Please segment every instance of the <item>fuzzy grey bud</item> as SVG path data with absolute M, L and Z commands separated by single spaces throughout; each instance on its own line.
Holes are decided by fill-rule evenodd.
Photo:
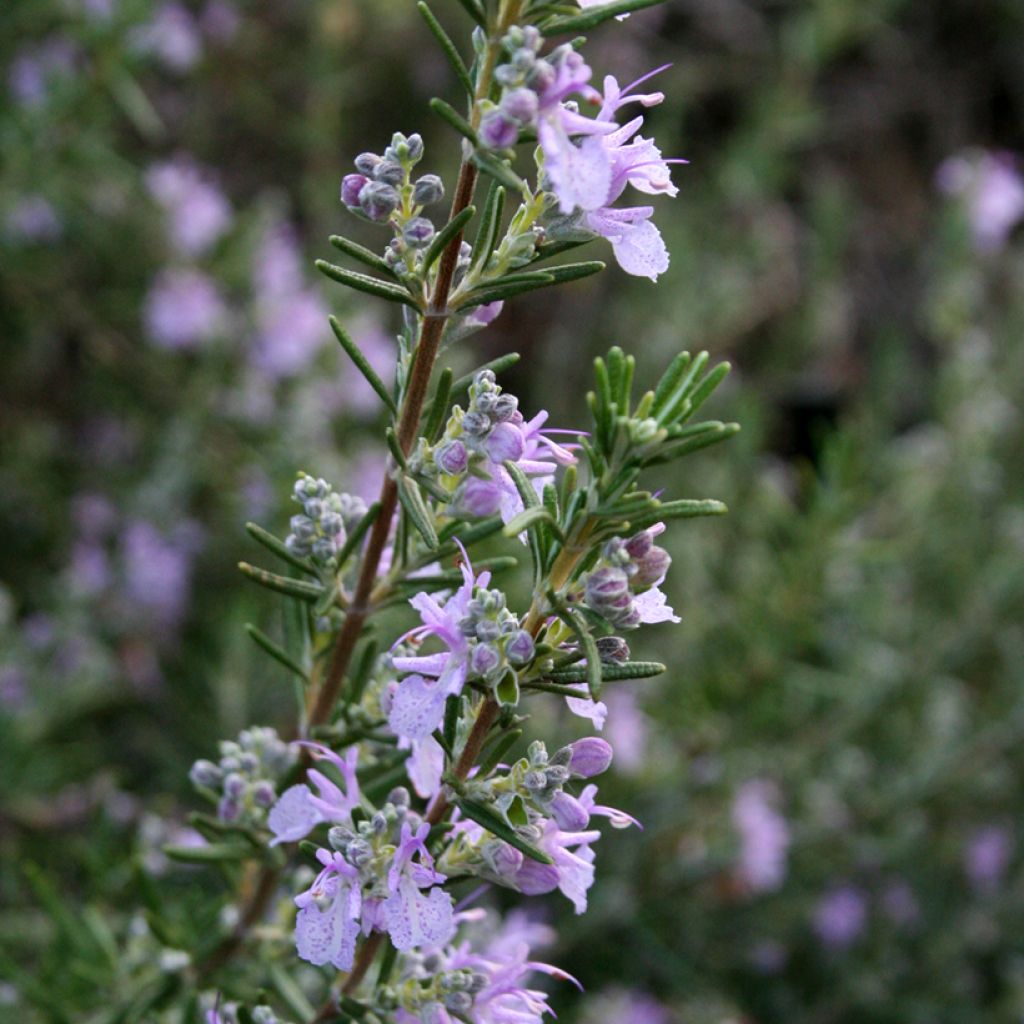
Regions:
M 438 175 L 428 174 L 420 177 L 414 184 L 413 201 L 418 205 L 424 206 L 439 202 L 444 198 L 445 191 L 442 180 Z
M 209 788 L 216 788 L 220 786 L 222 779 L 222 773 L 218 766 L 208 760 L 202 759 L 196 761 L 192 766 L 189 773 L 189 778 L 194 785 Z
M 360 208 L 367 218 L 373 221 L 385 221 L 399 204 L 400 198 L 397 191 L 389 184 L 379 181 L 371 181 L 366 184 L 360 193 L 359 200 Z
M 470 659 L 470 666 L 472 671 L 479 676 L 486 676 L 496 670 L 501 665 L 501 657 L 498 651 L 488 644 L 479 644 L 473 649 Z
M 534 641 L 530 633 L 524 630 L 518 630 L 510 636 L 506 644 L 505 653 L 510 663 L 516 666 L 525 665 L 533 659 L 535 651 Z
M 435 234 L 435 227 L 429 219 L 422 217 L 415 217 L 406 224 L 403 230 L 403 238 L 407 244 L 414 248 L 422 248 L 428 246 Z
M 631 652 L 627 642 L 622 638 L 615 636 L 601 637 L 596 641 L 600 659 L 603 663 L 610 664 L 624 663 L 629 660 Z

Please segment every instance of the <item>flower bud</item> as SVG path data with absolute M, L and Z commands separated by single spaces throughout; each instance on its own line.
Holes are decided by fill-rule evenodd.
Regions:
M 473 1006 L 473 997 L 468 993 L 464 991 L 454 991 L 447 994 L 444 998 L 444 1003 L 445 1007 L 461 1017 L 465 1016 Z
M 482 119 L 479 131 L 479 140 L 486 147 L 490 149 L 505 149 L 514 145 L 518 140 L 519 130 L 514 122 L 509 119 L 498 109 L 489 113 Z
M 641 588 L 652 586 L 664 579 L 671 565 L 672 559 L 666 550 L 655 545 L 637 563 L 637 572 L 634 578 L 634 585 Z
M 307 539 L 300 538 L 293 534 L 289 534 L 285 540 L 285 545 L 289 552 L 296 557 L 302 558 L 310 556 L 313 548 Z
M 312 555 L 314 559 L 320 562 L 326 562 L 334 556 L 335 552 L 335 544 L 331 539 L 324 537 L 314 541 L 312 545 Z
M 490 619 L 481 619 L 475 623 L 473 635 L 482 642 L 489 642 L 497 640 L 501 635 L 501 629 L 500 624 Z
M 483 436 L 491 429 L 491 423 L 489 417 L 482 412 L 470 411 L 463 416 L 462 423 L 462 427 L 465 433 L 471 436 Z
M 501 665 L 501 657 L 499 652 L 493 647 L 488 644 L 480 644 L 473 648 L 470 658 L 470 667 L 473 673 L 480 676 L 486 676 L 496 670 Z
M 510 663 L 515 666 L 525 665 L 533 659 L 535 652 L 535 643 L 530 633 L 524 630 L 518 630 L 510 636 L 506 643 L 505 654 Z
M 652 533 L 648 530 L 644 530 L 625 541 L 625 550 L 632 559 L 638 560 L 644 557 L 651 549 L 654 543 Z
M 220 801 L 218 805 L 218 817 L 225 822 L 233 822 L 238 820 L 241 816 L 241 805 L 237 800 L 225 795 Z
M 507 461 L 515 461 L 522 457 L 524 449 L 524 443 L 521 431 L 508 421 L 496 424 L 483 446 L 491 462 L 500 463 Z
M 526 772 L 523 778 L 523 783 L 526 788 L 532 792 L 539 792 L 544 790 L 548 784 L 545 772 L 536 769 Z
M 344 532 L 344 524 L 342 516 L 336 512 L 327 512 L 321 517 L 320 526 L 323 533 L 330 537 L 337 537 Z
M 582 804 L 574 797 L 563 791 L 558 791 L 548 805 L 552 818 L 561 830 L 568 832 L 576 832 L 584 830 L 587 826 L 590 818 L 589 814 Z
M 274 803 L 276 799 L 276 794 L 273 784 L 267 780 L 260 780 L 254 786 L 252 792 L 253 801 L 256 805 L 265 809 L 269 809 Z
M 465 472 L 468 466 L 468 453 L 464 444 L 459 440 L 455 439 L 443 443 L 434 451 L 434 461 L 439 470 L 446 475 L 460 475 Z
M 508 394 L 502 394 L 497 397 L 494 407 L 490 414 L 495 421 L 501 423 L 506 422 L 514 416 L 518 408 L 518 400 L 515 396 Z
M 611 763 L 613 756 L 613 750 L 609 743 L 598 737 L 586 737 L 571 744 L 572 755 L 569 765 L 570 772 L 579 777 L 588 778 L 600 774 L 607 770 Z
M 435 234 L 434 224 L 429 219 L 422 217 L 415 217 L 406 224 L 403 230 L 403 238 L 408 245 L 414 248 L 423 248 L 429 245 Z
M 594 610 L 600 612 L 607 608 L 614 609 L 619 608 L 623 599 L 630 600 L 629 582 L 627 574 L 621 568 L 606 567 L 589 574 L 585 584 L 585 602 Z
M 247 784 L 244 776 L 234 771 L 224 779 L 223 788 L 225 795 L 236 800 L 243 795 Z
M 301 540 L 310 540 L 315 536 L 316 532 L 315 524 L 310 518 L 304 515 L 298 514 L 290 518 L 290 527 L 293 534 Z
M 348 827 L 338 825 L 332 827 L 328 833 L 328 842 L 336 851 L 343 852 L 347 847 L 348 843 L 352 841 L 355 837 L 354 833 Z
M 346 207 L 353 208 L 359 206 L 359 197 L 362 190 L 369 182 L 369 178 L 361 174 L 348 174 L 342 180 L 340 194 L 341 201 Z
M 401 164 L 395 160 L 385 159 L 380 162 L 376 167 L 373 176 L 375 181 L 393 186 L 401 185 L 406 175 Z
M 500 113 L 507 119 L 523 127 L 527 126 L 535 120 L 538 110 L 538 98 L 536 93 L 529 89 L 519 88 L 507 92 L 500 102 Z M 530 63 L 532 67 L 532 53 Z
M 376 154 L 368 152 L 365 152 L 356 157 L 354 164 L 356 168 L 361 174 L 372 177 L 376 168 L 382 161 L 382 157 Z
M 387 797 L 386 802 L 392 804 L 397 808 L 402 807 L 409 807 L 411 803 L 410 793 L 407 788 L 400 786 L 391 790 Z
M 611 664 L 623 663 L 629 660 L 631 652 L 629 647 L 625 640 L 616 636 L 598 638 L 596 642 L 600 658 L 602 663 Z
M 426 174 L 415 181 L 413 192 L 413 201 L 418 205 L 428 205 L 438 202 L 444 198 L 444 186 L 441 178 L 433 174 Z
M 379 181 L 370 181 L 364 186 L 359 195 L 359 205 L 361 210 L 370 220 L 379 222 L 386 220 L 399 204 L 400 198 L 397 191 L 389 184 Z
M 222 779 L 222 773 L 218 766 L 208 760 L 202 759 L 196 761 L 192 766 L 189 773 L 189 778 L 194 785 L 209 788 L 216 788 L 220 786 Z
M 306 516 L 313 520 L 318 520 L 324 512 L 323 503 L 321 499 L 314 497 L 307 499 L 304 503 L 304 509 Z

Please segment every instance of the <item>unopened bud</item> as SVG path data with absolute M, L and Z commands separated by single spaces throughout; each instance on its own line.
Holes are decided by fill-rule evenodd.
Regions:
M 576 832 L 584 830 L 588 826 L 590 815 L 578 799 L 563 791 L 559 791 L 554 795 L 548 806 L 553 819 L 561 830 L 568 832 Z
M 362 189 L 359 196 L 359 206 L 366 217 L 373 221 L 385 221 L 397 207 L 400 201 L 398 193 L 391 185 L 380 181 L 370 181 Z
M 533 659 L 535 652 L 535 643 L 530 633 L 524 630 L 518 630 L 510 636 L 506 644 L 505 653 L 510 663 L 516 666 L 525 665 Z
M 369 182 L 369 178 L 361 174 L 348 174 L 342 180 L 340 194 L 341 201 L 346 207 L 353 208 L 359 206 L 359 197 L 362 190 Z
M 434 462 L 442 473 L 449 475 L 461 475 L 468 468 L 468 453 L 465 446 L 461 441 L 456 439 L 442 443 L 434 452 Z
M 442 180 L 438 175 L 429 174 L 421 177 L 415 182 L 413 192 L 413 201 L 418 205 L 428 205 L 441 201 L 444 196 L 444 188 Z
M 429 219 L 422 217 L 417 217 L 410 220 L 403 229 L 403 238 L 407 244 L 414 248 L 422 248 L 428 246 L 435 234 L 435 227 Z
M 572 754 L 568 769 L 575 775 L 584 778 L 588 778 L 602 773 L 607 770 L 613 760 L 613 750 L 609 743 L 598 737 L 586 737 L 571 744 Z

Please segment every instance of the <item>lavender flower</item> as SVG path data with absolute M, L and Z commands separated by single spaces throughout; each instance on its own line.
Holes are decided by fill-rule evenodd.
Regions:
M 146 172 L 145 181 L 150 193 L 164 211 L 168 236 L 172 244 L 179 253 L 192 258 L 203 255 L 229 229 L 232 219 L 231 206 L 224 194 L 213 182 L 210 174 L 201 168 L 189 156 L 180 156 L 172 160 L 154 165 Z
M 124 576 L 125 596 L 134 608 L 153 621 L 168 627 L 177 625 L 185 611 L 191 583 L 192 560 L 200 543 L 195 524 L 183 523 L 172 533 L 163 533 L 153 524 L 145 520 L 135 520 L 128 523 L 121 538 L 121 558 Z
M 150 22 L 136 28 L 130 36 L 130 44 L 136 52 L 153 56 L 169 70 L 179 73 L 188 72 L 202 57 L 202 41 L 196 20 L 186 8 L 175 0 L 160 4 Z
M 953 156 L 942 163 L 937 173 L 937 182 L 942 192 L 962 198 L 965 202 L 974 245 L 980 252 L 992 252 L 1004 246 L 1014 226 L 1024 218 L 1024 180 L 1014 155 L 1000 152 L 985 153 Z
M 344 782 L 344 789 L 340 788 L 319 770 L 309 768 L 306 776 L 317 788 L 316 796 L 306 783 L 297 784 L 284 791 L 270 810 L 266 823 L 274 835 L 271 846 L 304 838 L 318 825 L 325 822 L 351 824 L 351 811 L 359 804 L 360 794 L 355 772 L 359 748 L 351 747 L 343 758 L 321 744 L 305 743 L 314 758 L 327 760 L 337 768 Z
M 194 350 L 206 344 L 221 334 L 227 326 L 227 308 L 217 287 L 211 279 L 199 271 L 191 269 L 171 268 L 159 273 L 145 299 L 143 317 L 147 334 L 158 347 L 174 350 Z
M 786 875 L 786 861 L 790 838 L 788 824 L 776 808 L 777 795 L 772 785 L 764 780 L 755 779 L 744 782 L 734 797 L 732 811 L 733 822 L 740 836 L 739 876 L 752 892 L 773 892 L 782 885 Z
M 72 75 L 80 55 L 77 46 L 70 40 L 60 35 L 49 37 L 36 46 L 22 51 L 12 61 L 8 73 L 8 86 L 15 100 L 24 107 L 32 108 L 41 106 L 46 100 L 51 86 L 59 80 Z
M 863 932 L 867 922 L 867 906 L 863 891 L 851 885 L 843 885 L 832 889 L 821 898 L 814 912 L 813 923 L 814 931 L 822 942 L 830 949 L 841 951 L 853 944 Z
M 53 205 L 40 194 L 25 195 L 8 211 L 5 222 L 7 234 L 18 241 L 48 245 L 57 241 L 62 235 L 62 223 Z
M 968 879 L 974 889 L 979 892 L 993 892 L 999 887 L 1004 877 L 1012 855 L 1012 839 L 1008 829 L 1000 825 L 988 825 L 976 831 L 970 838 L 964 849 L 964 869 Z

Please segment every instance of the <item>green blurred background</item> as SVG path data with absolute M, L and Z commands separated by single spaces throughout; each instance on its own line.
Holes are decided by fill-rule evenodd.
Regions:
M 580 977 L 588 996 L 556 999 L 563 1020 L 641 1024 L 1024 1021 L 1024 691 L 1024 238 L 1024 189 L 1012 153 L 1024 151 L 1024 6 L 1013 0 L 672 0 L 594 33 L 587 55 L 596 72 L 629 81 L 663 62 L 666 99 L 647 122 L 665 154 L 690 158 L 674 175 L 680 197 L 657 204 L 673 265 L 657 286 L 618 272 L 509 304 L 494 325 L 450 354 L 459 371 L 512 349 L 524 358 L 502 381 L 528 411 L 548 407 L 557 426 L 583 427 L 591 358 L 616 343 L 637 354 L 641 383 L 684 347 L 734 364 L 709 414 L 742 423 L 742 435 L 661 482 L 675 497 L 723 497 L 732 513 L 669 533 L 675 562 L 667 587 L 683 624 L 648 629 L 634 651 L 669 663 L 669 674 L 613 693 L 608 731 L 620 754 L 605 795 L 646 827 L 601 839 L 591 913 L 580 919 L 551 904 L 560 939 L 547 957 Z M 311 265 L 338 231 L 378 248 L 384 241 L 337 202 L 339 180 L 360 150 L 381 150 L 394 130 L 423 132 L 427 169 L 452 179 L 458 147 L 426 103 L 456 90 L 411 0 L 8 0 L 0 13 L 0 980 L 0 1021 L 99 1020 L 147 968 L 133 856 L 186 904 L 204 885 L 168 872 L 158 848 L 195 804 L 186 769 L 251 721 L 287 728 L 293 713 L 289 688 L 241 630 L 247 620 L 278 632 L 275 603 L 236 574 L 249 518 L 283 533 L 296 469 L 372 498 L 380 460 L 377 408 L 331 339 L 325 313 L 336 311 L 384 371 L 392 359 L 392 315 L 320 284 Z M 79 968 L 53 913 L 102 918 L 117 954 L 99 978 Z M 453 35 L 465 21 L 455 1 L 433 4 Z

